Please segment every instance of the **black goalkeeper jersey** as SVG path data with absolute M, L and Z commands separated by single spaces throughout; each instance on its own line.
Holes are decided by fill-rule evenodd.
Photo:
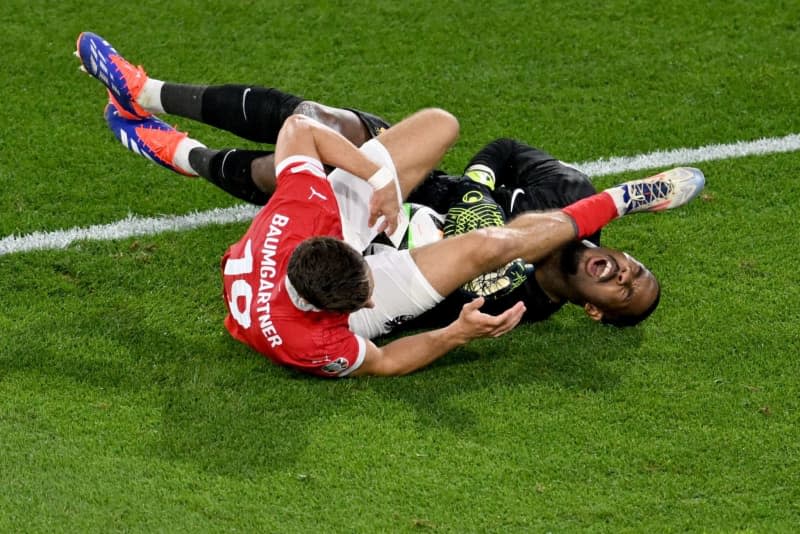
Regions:
M 499 139 L 488 144 L 472 158 L 467 167 L 477 164 L 485 165 L 494 171 L 496 182 L 492 196 L 504 211 L 508 220 L 523 212 L 559 209 L 597 192 L 588 177 L 580 171 L 556 159 L 545 152 L 512 139 Z M 523 321 L 534 322 L 546 319 L 562 307 L 564 303 L 552 303 L 536 281 L 534 274 L 530 274 L 525 283 L 506 295 L 493 299 L 488 299 L 481 311 L 495 315 L 503 312 L 521 300 L 526 304 L 526 310 Z M 408 201 L 427 205 L 444 214 L 455 203 L 463 190 L 463 179 L 434 171 L 409 197 Z M 473 298 L 458 290 L 431 310 L 404 325 L 409 328 L 428 328 L 444 326 L 455 320 L 464 304 Z M 599 244 L 599 232 L 588 240 Z

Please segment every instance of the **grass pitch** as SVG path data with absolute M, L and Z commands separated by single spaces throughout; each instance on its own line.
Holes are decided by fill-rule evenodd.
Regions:
M 409 378 L 330 381 L 303 378 L 272 366 L 224 333 L 218 257 L 246 228 L 241 223 L 111 242 L 80 241 L 66 250 L 0 255 L 0 532 L 381 532 L 698 531 L 793 532 L 800 523 L 800 357 L 796 215 L 800 200 L 800 154 L 791 152 L 701 163 L 709 184 L 702 199 L 679 211 L 616 221 L 604 234 L 605 244 L 633 252 L 663 280 L 662 306 L 644 326 L 621 331 L 592 324 L 576 310 L 565 310 L 546 323 L 524 326 L 498 340 L 476 342 Z M 800 6 L 790 1 L 643 2 L 221 2 L 53 2 L 8 0 L 2 6 L 0 105 L 0 237 L 107 223 L 134 215 L 184 214 L 236 203 L 201 180 L 185 180 L 122 150 L 103 123 L 104 92 L 97 82 L 78 72 L 73 43 L 82 30 L 96 31 L 154 76 L 174 82 L 270 84 L 332 105 L 363 108 L 395 121 L 423 106 L 440 105 L 460 117 L 463 134 L 442 165 L 459 171 L 473 152 L 496 136 L 514 136 L 573 162 L 800 133 Z M 211 146 L 249 146 L 227 134 L 178 118 L 168 119 Z M 637 172 L 598 178 L 599 187 L 642 174 Z

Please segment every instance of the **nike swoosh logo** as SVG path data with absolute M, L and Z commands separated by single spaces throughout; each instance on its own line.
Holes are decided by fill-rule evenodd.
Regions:
M 249 87 L 244 90 L 242 97 L 242 106 L 243 116 L 245 120 L 247 120 L 247 116 L 245 106 L 245 102 L 247 95 L 251 90 Z
M 524 190 L 520 188 L 516 188 L 513 192 L 511 198 L 509 210 L 509 214 L 513 212 L 516 199 L 520 194 L 524 194 L 525 192 Z

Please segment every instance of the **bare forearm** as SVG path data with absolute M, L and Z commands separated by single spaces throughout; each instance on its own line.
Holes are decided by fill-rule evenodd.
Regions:
M 312 129 L 313 135 L 319 151 L 322 162 L 332 167 L 340 168 L 363 179 L 367 179 L 375 173 L 379 167 L 362 153 L 358 148 L 340 134 L 317 122 Z
M 382 355 L 380 362 L 375 370 L 375 374 L 387 376 L 394 376 L 408 374 L 424 367 L 435 361 L 452 350 L 469 342 L 470 338 L 461 332 L 452 324 L 446 327 L 402 338 L 381 347 Z
M 494 316 L 481 313 L 480 308 L 484 303 L 484 298 L 478 298 L 464 305 L 458 319 L 446 327 L 400 339 L 379 348 L 368 341 L 364 363 L 353 375 L 375 375 L 388 376 L 408 374 L 431 363 L 451 350 L 465 344 L 474 339 L 500 336 L 514 328 L 519 322 L 526 309 L 523 303 L 519 302 L 501 314 Z
M 298 154 L 314 155 L 323 163 L 332 167 L 340 168 L 363 179 L 368 179 L 380 168 L 357 149 L 357 147 L 336 131 L 310 118 L 298 115 L 294 115 L 285 121 L 284 126 L 279 134 L 276 150 L 276 161 L 280 161 L 289 155 Z

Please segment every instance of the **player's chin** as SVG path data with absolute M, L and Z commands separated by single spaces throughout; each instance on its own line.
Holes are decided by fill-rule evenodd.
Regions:
M 591 292 L 593 288 L 600 287 L 600 283 L 597 279 L 585 271 L 583 264 L 579 270 L 575 273 L 566 275 L 567 281 L 572 288 L 577 290 L 581 293 Z

